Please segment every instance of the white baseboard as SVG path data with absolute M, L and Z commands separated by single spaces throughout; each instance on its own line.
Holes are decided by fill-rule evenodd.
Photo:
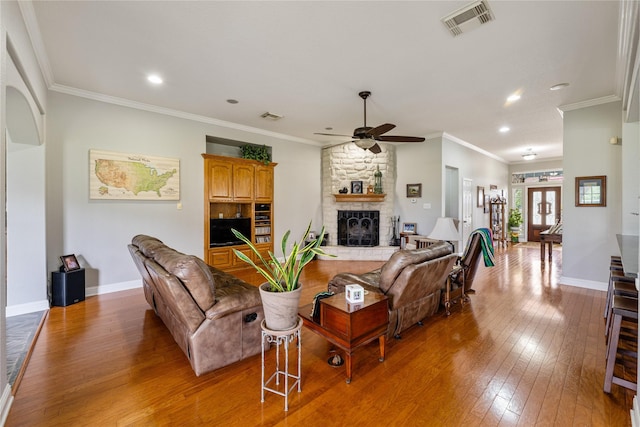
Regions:
M 11 387 L 8 383 L 4 390 L 0 399 L 0 426 L 4 426 L 5 424 L 14 398 L 11 391 Z
M 140 288 L 142 287 L 142 283 L 141 279 L 111 284 L 107 285 L 95 286 L 86 288 L 85 295 L 88 296 L 92 296 L 111 293 L 121 291 L 132 289 Z
M 600 282 L 582 279 L 561 276 L 559 279 L 559 284 L 578 287 L 584 288 L 606 292 L 608 288 L 608 284 L 605 282 Z
M 85 292 L 85 296 L 92 296 L 111 293 L 126 290 L 140 288 L 142 287 L 142 280 L 133 280 L 131 281 L 123 282 L 106 285 L 90 287 L 86 288 Z M 41 300 L 28 303 L 12 305 L 6 307 L 6 317 L 10 317 L 29 313 L 47 310 L 51 307 L 48 300 Z
M 6 317 L 9 317 L 35 312 L 47 310 L 50 308 L 48 300 L 41 300 L 28 303 L 8 306 L 6 308 Z

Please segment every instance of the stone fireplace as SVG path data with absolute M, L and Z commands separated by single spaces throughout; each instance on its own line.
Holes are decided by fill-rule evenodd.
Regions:
M 354 211 L 342 210 L 338 210 L 337 216 L 338 230 L 338 245 L 345 246 L 370 247 L 374 247 L 379 245 L 379 211 L 364 211 L 358 210 Z
M 323 222 L 329 235 L 327 245 L 333 247 L 328 252 L 336 254 L 341 259 L 376 260 L 385 260 L 389 258 L 390 254 L 399 248 L 390 245 L 392 234 L 391 218 L 394 214 L 394 205 L 396 181 L 396 164 L 395 147 L 391 144 L 380 144 L 382 151 L 378 154 L 374 154 L 367 150 L 363 150 L 351 142 L 322 149 L 322 212 Z M 378 211 L 378 240 L 375 246 L 339 246 L 338 236 L 339 232 L 338 219 L 338 211 Z M 347 188 L 350 195 L 351 181 L 362 181 L 363 197 L 352 200 L 336 200 L 336 195 L 340 196 L 339 190 Z M 374 185 L 374 174 L 379 167 L 382 174 L 382 184 L 384 196 L 375 199 L 367 197 L 367 188 Z

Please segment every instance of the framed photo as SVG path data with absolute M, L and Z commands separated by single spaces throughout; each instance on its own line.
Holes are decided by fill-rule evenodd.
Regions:
M 81 268 L 78 261 L 76 257 L 73 253 L 69 255 L 65 255 L 60 257 L 61 260 L 63 265 L 64 271 L 67 272 L 71 271 L 78 270 Z
M 354 194 L 362 194 L 363 192 L 363 181 L 351 181 L 351 193 Z
M 586 177 L 575 177 L 575 206 L 580 207 L 606 207 L 606 176 L 590 176 Z
M 484 191 L 484 187 L 478 186 L 477 189 L 477 207 L 484 207 L 485 205 Z
M 488 194 L 484 196 L 484 213 L 489 213 L 490 209 L 490 197 Z
M 497 190 L 497 185 L 495 185 L 491 184 L 490 186 L 490 190 L 493 191 L 493 190 Z
M 407 191 L 407 197 L 410 198 L 417 198 L 421 197 L 421 192 L 422 184 L 418 183 L 420 184 L 407 184 L 406 193 Z
M 416 223 L 403 223 L 403 233 L 414 234 L 416 233 Z

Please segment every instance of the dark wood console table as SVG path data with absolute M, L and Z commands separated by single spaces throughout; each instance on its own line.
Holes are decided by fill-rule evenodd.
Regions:
M 545 257 L 545 245 L 548 245 L 548 258 L 550 262 L 552 259 L 552 251 L 553 243 L 562 243 L 562 234 L 552 234 L 544 231 L 539 234 L 540 240 L 540 251 L 541 263 L 544 263 Z
M 352 376 L 352 354 L 354 350 L 375 340 L 379 339 L 380 356 L 379 360 L 383 362 L 385 355 L 385 336 L 388 325 L 388 304 L 386 296 L 370 292 L 365 295 L 364 303 L 347 303 L 344 292 L 321 300 L 320 305 L 320 323 L 314 322 L 311 316 L 312 303 L 299 308 L 299 314 L 303 321 L 304 326 L 323 337 L 345 352 L 346 382 L 350 384 Z

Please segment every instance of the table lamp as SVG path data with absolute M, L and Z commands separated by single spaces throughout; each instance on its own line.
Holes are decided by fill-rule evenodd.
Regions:
M 453 218 L 445 217 L 438 218 L 435 226 L 432 232 L 428 236 L 428 238 L 436 240 L 440 240 L 449 242 L 452 246 L 453 252 L 455 252 L 455 247 L 454 240 L 456 243 L 459 239 L 459 233 L 455 226 Z

